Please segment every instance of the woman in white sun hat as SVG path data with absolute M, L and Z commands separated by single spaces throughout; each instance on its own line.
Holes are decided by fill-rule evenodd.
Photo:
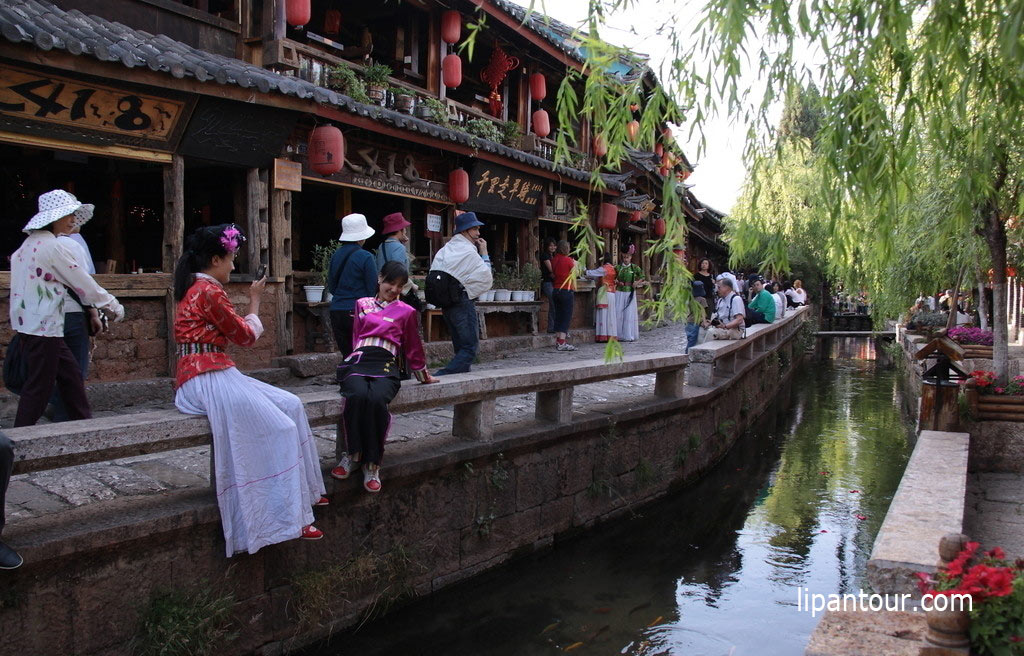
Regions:
M 38 201 L 38 213 L 32 217 L 23 229 L 28 235 L 21 247 L 11 256 L 10 320 L 13 329 L 18 332 L 23 358 L 28 364 L 27 377 L 21 392 L 15 422 L 15 427 L 35 424 L 42 414 L 55 387 L 59 390 L 70 419 L 91 418 L 91 413 L 79 365 L 63 338 L 65 305 L 70 288 L 83 303 L 95 307 L 119 321 L 124 318 L 124 310 L 117 300 L 98 284 L 79 263 L 74 252 L 56 236 L 70 233 L 74 226 L 91 218 L 95 206 L 81 203 L 73 194 L 58 189 L 42 194 Z
M 375 296 L 377 288 L 377 268 L 375 256 L 362 248 L 365 241 L 376 232 L 369 227 L 365 216 L 361 214 L 349 214 L 342 218 L 342 232 L 338 240 L 342 242 L 332 257 L 329 268 L 327 289 L 333 295 L 329 308 L 333 333 L 338 350 L 346 358 L 353 350 L 353 313 L 358 299 Z

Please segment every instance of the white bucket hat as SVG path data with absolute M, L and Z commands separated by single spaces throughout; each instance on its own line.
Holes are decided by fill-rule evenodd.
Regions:
M 346 242 L 357 242 L 367 239 L 375 234 L 375 230 L 369 227 L 365 215 L 354 213 L 344 216 L 341 221 L 342 232 L 338 240 Z
M 41 229 L 66 216 L 73 214 L 75 218 L 74 226 L 79 227 L 89 220 L 93 215 L 95 205 L 82 203 L 72 194 L 59 188 L 40 195 L 38 202 L 38 211 L 23 228 L 23 232 Z

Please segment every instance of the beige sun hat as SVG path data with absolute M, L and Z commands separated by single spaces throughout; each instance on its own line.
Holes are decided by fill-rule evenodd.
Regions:
M 23 232 L 41 229 L 66 216 L 75 215 L 74 227 L 79 227 L 92 218 L 95 206 L 91 204 L 83 204 L 72 194 L 59 188 L 40 195 L 38 202 L 38 211 L 23 228 Z
M 375 234 L 375 230 L 369 227 L 365 216 L 357 213 L 353 213 L 342 218 L 342 232 L 338 240 L 345 242 L 356 242 L 364 240 Z

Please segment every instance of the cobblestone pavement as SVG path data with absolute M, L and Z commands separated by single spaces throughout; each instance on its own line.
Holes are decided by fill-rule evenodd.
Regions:
M 999 545 L 1012 557 L 1024 557 L 1024 474 L 1014 473 L 976 473 L 970 475 L 968 482 L 968 495 L 965 511 L 965 533 L 973 540 L 978 540 L 986 551 Z
M 159 494 L 182 488 L 204 487 L 209 485 L 209 446 L 187 449 L 15 476 L 11 481 L 7 497 L 7 519 L 10 526 L 22 520 L 120 497 Z M 511 353 L 508 357 L 474 365 L 474 371 L 496 371 L 506 368 L 600 359 L 605 355 L 605 344 L 580 343 L 576 352 L 558 352 L 551 348 Z M 453 410 L 450 406 L 425 411 L 395 415 L 388 444 L 397 443 L 450 433 Z M 596 404 L 652 393 L 654 380 L 653 374 L 579 386 L 574 391 L 574 407 L 578 412 Z M 682 324 L 670 324 L 642 332 L 638 342 L 621 344 L 626 355 L 660 352 L 682 353 L 686 347 Z M 501 397 L 496 402 L 495 423 L 499 425 L 518 421 L 531 417 L 534 410 L 532 395 Z M 325 465 L 333 459 L 335 447 L 335 427 L 314 428 L 321 460 Z M 131 412 L 173 408 L 172 403 L 132 407 Z M 286 388 L 296 392 L 309 392 L 319 389 L 314 385 Z

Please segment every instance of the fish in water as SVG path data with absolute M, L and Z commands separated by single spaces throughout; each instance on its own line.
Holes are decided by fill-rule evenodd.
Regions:
M 611 612 L 611 608 L 609 607 L 601 607 L 594 609 L 593 613 L 598 614 L 607 614 Z
M 552 623 L 547 626 L 542 630 L 541 635 L 543 635 L 553 630 L 559 626 L 560 620 Z
M 579 641 L 578 641 L 566 647 L 563 651 L 566 652 L 572 651 L 584 645 L 586 643 Z
M 650 607 L 651 605 L 651 601 L 644 603 L 635 607 L 629 611 L 628 615 L 631 615 L 636 612 Z
M 656 625 L 660 623 L 663 619 L 663 616 L 658 615 L 660 616 L 657 617 L 651 622 L 647 625 L 647 627 L 651 627 Z

